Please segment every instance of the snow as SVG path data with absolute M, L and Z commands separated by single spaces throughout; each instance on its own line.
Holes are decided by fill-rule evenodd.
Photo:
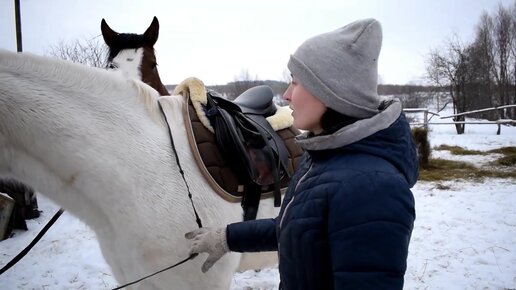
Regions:
M 405 289 L 516 289 L 516 206 L 516 181 L 511 179 L 487 179 L 482 182 L 458 180 L 445 182 L 418 182 L 413 189 L 416 202 L 416 220 L 409 251 L 408 266 L 405 278 Z M 0 289 L 111 289 L 118 285 L 103 258 L 93 232 L 82 222 L 65 212 L 56 223 L 24 259 L 0 277 Z M 462 146 L 468 149 L 484 151 L 507 146 L 516 146 L 516 127 L 502 126 L 501 135 L 496 135 L 497 125 L 466 125 L 466 133 L 460 136 L 455 133 L 453 125 L 431 125 L 429 134 L 432 148 L 442 144 Z M 28 221 L 29 231 L 16 231 L 14 237 L 0 242 L 0 266 L 4 265 L 26 246 L 59 208 L 43 196 L 38 195 L 39 206 L 43 212 L 40 218 Z M 276 268 L 234 274 L 231 290 L 278 289 L 279 275 Z M 453 156 L 448 151 L 433 150 L 434 157 L 465 161 L 481 167 L 500 156 L 495 154 L 483 155 Z M 431 122 L 440 122 L 435 117 Z

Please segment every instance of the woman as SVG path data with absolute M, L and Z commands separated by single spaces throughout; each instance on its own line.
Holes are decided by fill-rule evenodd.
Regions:
M 380 23 L 372 18 L 354 22 L 339 29 L 313 37 L 304 42 L 291 57 L 288 64 L 293 79 L 284 95 L 293 112 L 294 126 L 307 131 L 296 138 L 307 153 L 291 181 L 278 217 L 274 219 L 266 219 L 236 223 L 220 229 L 203 228 L 186 234 L 187 239 L 193 239 L 191 253 L 208 252 L 209 256 L 202 269 L 205 273 L 227 251 L 248 252 L 278 250 L 281 290 L 315 289 L 402 289 L 410 238 L 415 217 L 414 200 L 410 189 L 416 182 L 418 175 L 417 157 L 409 126 L 403 114 L 399 100 L 382 100 L 377 94 L 377 62 L 381 47 L 382 35 Z

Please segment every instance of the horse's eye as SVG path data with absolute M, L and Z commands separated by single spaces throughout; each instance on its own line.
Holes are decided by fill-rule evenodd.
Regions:
M 107 67 L 110 69 L 118 69 L 118 65 L 116 63 L 112 62 L 108 63 Z

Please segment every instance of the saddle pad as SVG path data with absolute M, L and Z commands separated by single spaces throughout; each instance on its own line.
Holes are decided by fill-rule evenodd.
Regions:
M 177 86 L 174 93 L 178 92 L 185 98 L 183 110 L 183 115 L 189 144 L 194 158 L 200 170 L 214 191 L 227 201 L 234 202 L 241 202 L 243 194 L 246 189 L 246 184 L 242 182 L 243 178 L 238 175 L 239 173 L 234 171 L 223 157 L 217 145 L 216 140 L 214 135 L 206 125 L 209 121 L 204 114 L 199 115 L 198 110 L 202 110 L 202 103 L 197 101 L 199 98 L 196 94 L 206 94 L 204 87 L 189 85 L 178 89 Z M 291 126 L 278 130 L 277 132 L 284 142 L 289 153 L 289 159 L 288 166 L 291 173 L 298 166 L 303 150 L 299 147 L 295 141 L 295 136 L 301 133 L 295 128 Z M 274 189 L 272 184 L 271 186 L 262 187 L 261 193 L 261 198 L 272 197 Z M 282 178 L 281 183 L 282 192 L 286 189 L 289 181 L 288 178 Z M 195 81 L 194 84 L 199 84 L 200 81 Z

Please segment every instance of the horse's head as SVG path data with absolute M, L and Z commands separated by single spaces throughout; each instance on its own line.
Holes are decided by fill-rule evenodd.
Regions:
M 170 95 L 161 81 L 158 71 L 156 58 L 153 47 L 158 38 L 159 30 L 159 24 L 158 19 L 154 17 L 152 23 L 143 34 L 122 33 L 118 33 L 110 28 L 103 18 L 101 22 L 101 31 L 106 44 L 109 48 L 108 62 L 108 68 L 113 69 L 117 69 L 121 71 L 128 77 L 139 79 L 148 84 L 155 89 L 162 95 Z

